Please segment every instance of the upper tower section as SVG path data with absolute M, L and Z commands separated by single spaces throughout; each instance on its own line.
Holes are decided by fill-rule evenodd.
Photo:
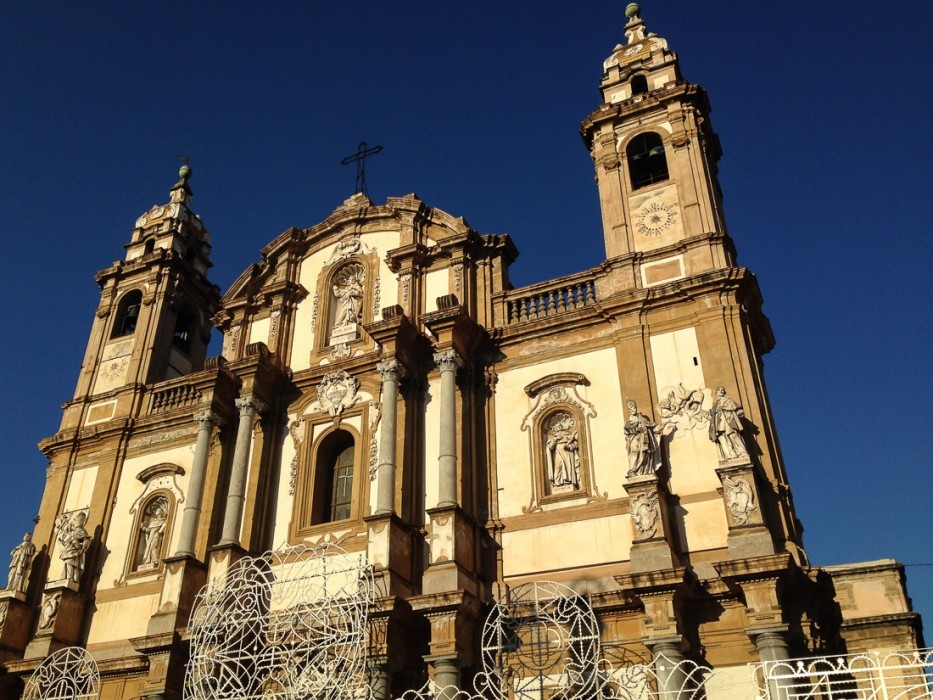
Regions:
M 101 296 L 72 408 L 77 408 L 86 398 L 94 397 L 92 408 L 102 400 L 114 409 L 105 413 L 107 418 L 129 414 L 136 403 L 129 398 L 142 390 L 145 385 L 180 376 L 203 368 L 211 326 L 210 319 L 219 304 L 219 289 L 207 281 L 210 250 L 210 236 L 200 219 L 189 207 L 192 194 L 189 184 L 191 169 L 186 165 L 179 170 L 180 180 L 171 188 L 168 203 L 154 206 L 136 221 L 124 260 L 115 262 L 97 275 Z M 91 415 L 80 418 L 96 422 Z
M 625 45 L 618 44 L 604 63 L 600 87 L 604 102 L 581 125 L 582 134 L 593 158 L 599 191 L 607 259 L 639 252 L 659 260 L 688 240 L 696 251 L 680 260 L 680 277 L 734 264 L 734 252 L 726 234 L 717 175 L 717 163 L 722 151 L 710 124 L 708 99 L 702 88 L 683 79 L 676 54 L 669 49 L 668 42 L 647 29 L 634 2 L 626 8 Z M 666 281 L 663 275 L 657 280 L 643 274 L 641 282 L 646 285 Z

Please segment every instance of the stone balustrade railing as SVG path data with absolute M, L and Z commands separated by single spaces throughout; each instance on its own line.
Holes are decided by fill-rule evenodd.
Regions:
M 558 315 L 593 305 L 596 301 L 595 280 L 591 277 L 583 278 L 567 278 L 542 285 L 535 285 L 510 291 L 504 295 L 500 309 L 501 317 L 496 319 L 499 325 L 514 325 Z
M 153 392 L 150 402 L 150 413 L 157 413 L 195 404 L 199 402 L 202 396 L 201 392 L 195 385 L 184 383 Z

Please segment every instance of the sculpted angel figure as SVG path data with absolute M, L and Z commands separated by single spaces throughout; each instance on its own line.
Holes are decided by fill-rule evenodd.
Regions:
M 355 264 L 344 267 L 336 276 L 332 290 L 337 303 L 334 324 L 335 328 L 342 326 L 355 324 L 359 322 L 363 298 L 363 279 L 364 273 L 361 265 Z
M 719 386 L 716 390 L 716 398 L 710 411 L 709 434 L 709 439 L 716 444 L 719 450 L 720 459 L 724 461 L 748 454 L 742 433 L 743 427 L 741 419 L 744 415 L 742 407 L 726 395 L 725 387 Z
M 64 562 L 65 576 L 66 581 L 78 584 L 83 571 L 85 560 L 85 554 L 89 547 L 91 539 L 84 526 L 87 521 L 87 514 L 83 511 L 77 511 L 72 514 L 62 514 L 57 518 L 58 538 L 61 547 L 59 558 Z
M 31 541 L 31 533 L 26 533 L 21 543 L 11 551 L 11 560 L 9 571 L 8 583 L 6 589 L 10 591 L 24 593 L 26 589 L 28 574 L 28 570 L 36 551 L 36 547 Z
M 558 413 L 551 417 L 546 424 L 547 433 L 546 448 L 548 478 L 553 487 L 568 486 L 579 488 L 579 445 L 573 417 L 566 413 Z
M 635 401 L 629 399 L 626 403 L 631 415 L 624 424 L 624 433 L 628 455 L 629 467 L 626 477 L 630 478 L 637 476 L 652 475 L 658 468 L 660 463 L 656 459 L 658 448 L 658 443 L 655 431 L 656 425 L 650 418 L 639 412 Z

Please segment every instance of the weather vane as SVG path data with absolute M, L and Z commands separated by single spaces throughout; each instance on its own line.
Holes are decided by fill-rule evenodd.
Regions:
M 341 161 L 341 165 L 348 165 L 355 162 L 357 167 L 356 174 L 356 178 L 355 191 L 368 196 L 366 187 L 365 170 L 365 161 L 367 157 L 377 154 L 384 149 L 381 145 L 371 147 L 367 147 L 367 143 L 364 141 L 359 144 L 357 153 L 346 157 Z

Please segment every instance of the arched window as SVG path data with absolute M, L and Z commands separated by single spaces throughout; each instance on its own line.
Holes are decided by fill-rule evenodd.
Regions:
M 140 311 L 142 299 L 142 293 L 138 290 L 132 290 L 124 295 L 120 301 L 117 313 L 112 330 L 111 337 L 113 338 L 132 335 L 135 331 Z
M 183 306 L 178 312 L 173 337 L 173 344 L 183 352 L 187 354 L 191 348 L 197 323 L 197 313 L 189 306 Z
M 144 248 L 144 254 L 150 254 L 154 251 L 155 245 L 155 238 L 151 238 L 146 241 Z
M 627 146 L 626 153 L 632 188 L 636 189 L 668 179 L 669 175 L 664 146 L 659 134 L 652 132 L 646 132 L 633 138 Z
M 339 430 L 326 437 L 317 449 L 314 490 L 314 501 L 312 511 L 312 525 L 349 519 L 352 513 L 355 455 L 355 443 L 353 437 L 347 431 Z
M 640 74 L 634 76 L 630 82 L 631 90 L 631 94 L 633 95 L 643 94 L 648 92 L 648 85 L 646 76 Z

